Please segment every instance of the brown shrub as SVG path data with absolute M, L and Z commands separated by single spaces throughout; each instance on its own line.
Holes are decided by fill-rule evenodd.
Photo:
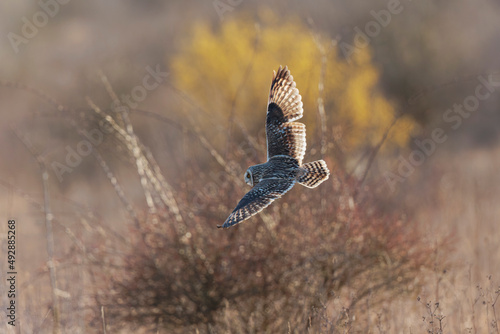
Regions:
M 298 186 L 283 198 L 267 209 L 264 217 L 257 216 L 229 230 L 216 229 L 233 207 L 222 204 L 234 205 L 243 192 L 239 183 L 226 180 L 211 181 L 209 177 L 198 178 L 200 191 L 195 191 L 196 185 L 187 186 L 189 180 L 180 180 L 173 190 L 181 210 L 182 220 L 177 222 L 168 210 L 159 212 L 139 225 L 132 233 L 138 236 L 122 259 L 123 266 L 113 278 L 104 302 L 109 326 L 131 324 L 141 327 L 176 329 L 182 331 L 196 328 L 208 333 L 212 329 L 223 332 L 283 332 L 289 329 L 303 333 L 307 328 L 319 332 L 325 330 L 335 333 L 340 326 L 352 326 L 351 322 L 356 319 L 357 328 L 363 328 L 368 304 L 372 307 L 400 293 L 412 291 L 421 266 L 427 266 L 430 250 L 419 238 L 411 222 L 397 214 L 381 212 L 377 207 L 369 186 L 360 191 L 356 180 L 344 178 L 340 170 L 319 188 L 311 190 Z M 202 182 L 211 183 L 210 191 L 204 191 Z M 343 309 L 335 308 L 334 300 L 342 305 Z M 197 167 L 188 167 L 194 175 Z M 343 292 L 349 296 L 340 298 Z

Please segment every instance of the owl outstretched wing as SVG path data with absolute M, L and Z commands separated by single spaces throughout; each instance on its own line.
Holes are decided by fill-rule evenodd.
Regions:
M 266 121 L 266 131 L 268 160 L 272 157 L 278 155 L 285 155 L 297 159 L 300 165 L 304 156 L 306 148 L 306 144 L 305 125 L 294 121 L 301 118 L 303 114 L 303 104 L 298 90 L 291 74 L 287 67 L 283 68 L 280 66 L 277 72 L 273 72 L 273 78 L 270 91 Z
M 223 225 L 218 225 L 217 227 L 227 228 L 239 223 L 247 219 L 261 211 L 272 203 L 274 200 L 279 198 L 293 187 L 295 180 L 275 179 L 265 179 L 260 182 L 246 194 L 244 196 L 233 211 L 226 220 Z

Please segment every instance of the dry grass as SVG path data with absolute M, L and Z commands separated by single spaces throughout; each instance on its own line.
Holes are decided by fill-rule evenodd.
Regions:
M 455 132 L 449 130 L 450 139 L 392 194 L 387 191 L 382 173 L 398 159 L 381 149 L 390 131 L 377 142 L 363 132 L 354 137 L 373 146 L 353 152 L 346 149 L 346 134 L 356 126 L 342 123 L 335 116 L 345 88 L 351 88 L 352 101 L 359 101 L 358 86 L 341 79 L 334 93 L 328 83 L 338 66 L 325 65 L 326 55 L 333 55 L 332 39 L 354 44 L 352 26 L 364 27 L 372 18 L 370 11 L 385 8 L 387 0 L 363 5 L 354 2 L 322 1 L 316 7 L 304 2 L 244 2 L 220 22 L 210 1 L 196 6 L 183 2 L 108 2 L 71 2 L 17 54 L 2 48 L 2 78 L 28 82 L 39 90 L 16 83 L 0 81 L 2 119 L 0 211 L 18 221 L 18 327 L 0 325 L 1 333 L 475 333 L 499 333 L 500 263 L 498 218 L 500 153 L 497 130 L 498 91 L 494 94 Z M 442 112 L 475 91 L 477 73 L 497 68 L 497 5 L 488 2 L 412 2 L 377 36 L 370 39 L 370 68 L 380 70 L 381 77 L 371 82 L 382 98 L 410 99 L 412 105 L 399 108 L 420 121 L 424 131 L 440 125 Z M 247 62 L 234 57 L 234 43 L 265 29 L 265 21 L 253 22 L 267 8 L 279 17 L 292 16 L 309 28 L 303 35 L 317 43 L 316 57 L 291 52 L 303 63 L 301 94 L 309 96 L 307 105 L 308 149 L 305 160 L 325 159 L 333 173 L 329 180 L 315 190 L 297 187 L 258 216 L 229 230 L 216 229 L 248 189 L 243 182 L 244 169 L 265 159 L 262 118 L 251 124 L 256 98 L 266 93 L 244 91 L 250 78 L 263 77 L 289 53 L 287 47 L 282 55 L 269 48 L 258 67 L 251 61 L 258 56 L 257 41 L 241 55 L 251 55 Z M 223 31 L 222 26 L 240 14 L 248 17 L 249 29 L 229 29 L 231 39 L 214 46 L 214 50 L 230 50 L 222 57 L 211 49 L 205 54 L 226 70 L 229 59 L 243 69 L 236 85 L 195 56 L 202 69 L 219 74 L 220 85 L 206 79 L 182 52 L 184 44 L 204 47 L 204 43 L 188 43 L 190 25 L 204 21 L 207 33 Z M 166 81 L 133 111 L 110 103 L 142 81 L 147 65 L 169 63 L 164 70 L 173 72 L 172 58 L 186 60 L 186 76 L 215 108 Z M 59 181 L 51 163 L 65 161 L 68 147 L 74 150 L 95 129 L 102 131 L 102 141 Z M 41 8 L 35 4 L 6 4 L 2 22 L 3 33 L 21 30 L 21 16 L 30 17 Z M 240 88 L 229 98 L 219 92 L 223 83 Z M 236 103 L 242 95 L 253 94 L 246 110 Z M 6 285 L 0 284 L 0 305 L 7 303 Z M 6 252 L 5 224 L 1 224 L 1 250 Z M 275 45 L 281 30 L 267 27 L 274 36 L 268 45 Z M 353 103 L 345 102 L 347 117 L 354 116 Z M 480 137 L 483 146 L 468 143 L 473 135 Z M 112 86 L 102 71 L 94 70 L 101 67 L 113 80 Z M 482 24 L 470 19 L 477 12 Z M 381 131 L 394 120 L 388 116 Z M 61 104 L 46 94 L 65 99 Z M 5 282 L 4 265 L 0 277 Z M 364 90 L 371 99 L 372 89 Z M 308 70 L 317 65 L 318 72 Z
M 325 185 L 314 191 L 297 188 L 264 214 L 228 231 L 217 230 L 214 226 L 230 212 L 235 199 L 243 194 L 240 166 L 231 162 L 243 159 L 247 154 L 240 144 L 225 158 L 196 127 L 187 135 L 186 152 L 195 152 L 198 144 L 207 157 L 187 156 L 182 178 L 167 181 L 150 151 L 137 135 L 130 121 L 128 108 L 104 111 L 87 98 L 91 110 L 77 113 L 67 108 L 58 108 L 68 125 L 81 135 L 103 122 L 112 129 L 105 139 L 123 154 L 121 163 L 109 157 L 109 146 L 103 145 L 95 148 L 93 155 L 128 217 L 124 223 L 128 230 L 126 235 L 113 233 L 90 211 L 83 209 L 73 215 L 80 223 L 70 229 L 58 217 L 53 221 L 67 234 L 67 245 L 59 248 L 56 277 L 50 266 L 46 268 L 58 285 L 52 284 L 52 300 L 43 302 L 48 308 L 48 320 L 29 325 L 35 330 L 69 331 L 136 330 L 179 332 L 191 331 L 210 332 L 368 332 L 375 326 L 374 318 L 388 301 L 398 297 L 414 298 L 422 282 L 422 271 L 432 266 L 432 247 L 421 238 L 413 221 L 401 214 L 381 210 L 374 195 L 377 191 L 349 176 L 336 161 L 326 158 L 336 171 Z M 134 203 L 112 168 L 128 163 L 141 187 L 144 199 Z M 220 170 L 218 176 L 204 172 L 207 166 Z M 42 157 L 30 146 L 31 153 L 45 166 Z M 104 78 L 104 83 L 111 97 L 116 96 Z M 84 289 L 71 288 L 76 278 Z M 250 145 L 259 139 L 242 137 Z M 47 231 L 47 240 L 53 239 L 52 231 Z M 43 189 L 48 192 L 48 183 L 43 183 Z M 60 305 L 61 315 L 53 305 Z M 52 210 L 47 202 L 44 211 Z M 27 137 L 19 135 L 26 143 Z
M 465 156 L 437 156 L 430 162 L 431 183 L 439 187 L 413 187 L 423 175 L 418 173 L 408 181 L 407 188 L 416 190 L 408 199 L 407 211 L 387 210 L 380 200 L 385 188 L 378 183 L 352 177 L 339 162 L 328 158 L 337 145 L 326 146 L 325 158 L 335 173 L 318 189 L 297 188 L 263 214 L 227 231 L 215 229 L 245 190 L 240 179 L 244 166 L 235 162 L 250 158 L 249 165 L 265 154 L 263 140 L 240 133 L 244 145 L 236 145 L 224 156 L 197 127 L 186 122 L 186 126 L 175 125 L 184 136 L 182 177 L 170 180 L 164 176 L 152 153 L 136 133 L 129 116 L 141 119 L 153 117 L 163 124 L 172 124 L 171 120 L 150 112 L 124 109 L 102 110 L 88 98 L 90 109 L 75 111 L 55 103 L 56 111 L 79 138 L 104 122 L 111 129 L 92 153 L 97 168 L 104 172 L 101 179 L 116 197 L 117 214 L 122 211 L 122 229 L 116 231 L 91 209 L 57 194 L 48 198 L 54 183 L 41 182 L 46 202 L 40 203 L 14 186 L 4 182 L 14 197 L 22 197 L 40 213 L 45 213 L 48 257 L 36 271 L 29 270 L 22 277 L 21 332 L 162 332 L 251 333 L 255 332 L 324 333 L 480 333 L 487 329 L 498 334 L 498 277 L 494 227 L 496 187 L 487 185 L 497 153 L 474 151 Z M 16 135 L 38 162 L 42 176 L 50 158 L 39 152 L 28 134 L 16 129 Z M 445 173 L 438 167 L 441 160 L 478 161 L 473 171 L 450 167 Z M 379 148 L 378 143 L 367 156 L 369 166 Z M 326 131 L 326 142 L 334 142 L 339 139 Z M 113 90 L 103 77 L 105 86 L 113 98 Z M 127 174 L 135 185 L 122 181 Z M 464 179 L 462 175 L 476 175 L 474 180 Z M 58 240 L 55 249 L 51 249 L 51 239 Z M 60 212 L 61 208 L 71 208 L 71 212 Z M 430 207 L 425 198 L 433 200 Z M 132 198 L 139 193 L 143 198 Z

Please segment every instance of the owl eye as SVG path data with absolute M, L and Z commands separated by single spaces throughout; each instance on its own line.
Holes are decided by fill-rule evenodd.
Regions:
M 247 171 L 245 174 L 245 182 L 251 185 L 253 183 L 252 179 L 252 175 L 250 171 Z

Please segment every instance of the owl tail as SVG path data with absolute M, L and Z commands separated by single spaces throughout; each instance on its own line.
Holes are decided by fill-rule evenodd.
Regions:
M 306 163 L 300 167 L 304 170 L 304 174 L 299 177 L 298 180 L 299 183 L 309 188 L 314 188 L 321 184 L 324 181 L 328 179 L 330 172 L 324 160 L 317 160 L 317 161 Z

